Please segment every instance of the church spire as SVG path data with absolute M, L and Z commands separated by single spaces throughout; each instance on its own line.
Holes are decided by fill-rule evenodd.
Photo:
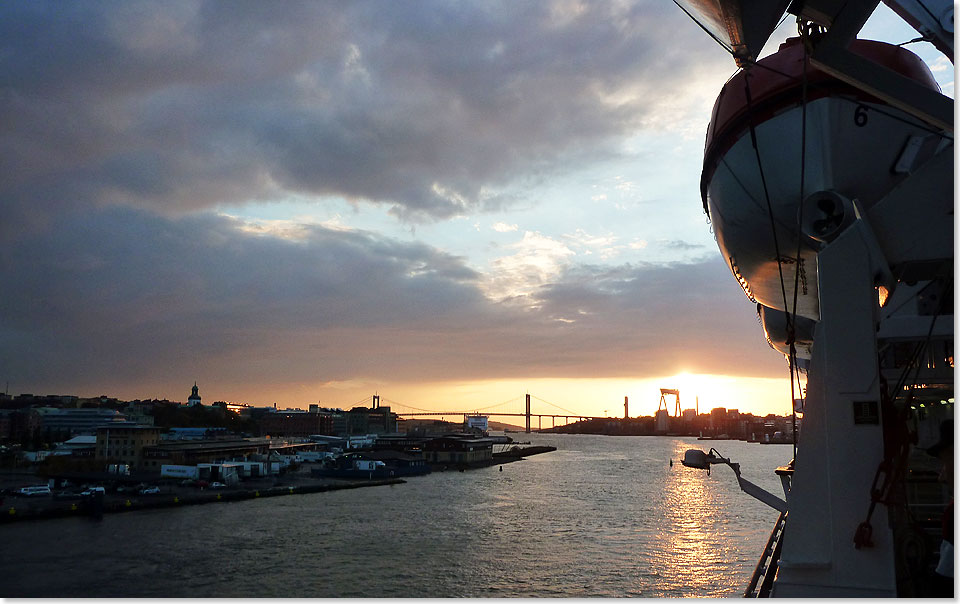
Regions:
M 198 387 L 196 381 L 192 389 L 190 397 L 188 399 L 188 405 L 192 406 L 197 405 L 201 405 L 201 398 L 198 391 Z

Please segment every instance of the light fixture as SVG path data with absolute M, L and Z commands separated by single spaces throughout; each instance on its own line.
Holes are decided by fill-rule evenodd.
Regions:
M 879 307 L 884 307 L 888 299 L 889 295 L 889 290 L 885 286 L 881 285 L 877 287 Z
M 711 464 L 721 463 L 729 466 L 734 472 L 741 490 L 758 500 L 781 512 L 785 512 L 788 504 L 783 500 L 755 484 L 743 478 L 740 471 L 740 464 L 731 462 L 729 458 L 724 458 L 716 449 L 711 448 L 708 454 L 698 449 L 687 449 L 681 462 L 683 466 L 698 469 L 706 469 L 709 476 Z

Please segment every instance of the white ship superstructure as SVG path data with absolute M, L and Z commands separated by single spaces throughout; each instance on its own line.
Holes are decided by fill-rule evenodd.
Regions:
M 929 522 L 916 514 L 914 481 L 925 473 L 922 444 L 953 411 L 953 101 L 942 94 L 928 67 L 915 55 L 901 46 L 855 38 L 879 2 L 816 0 L 785 2 L 690 0 L 679 4 L 733 55 L 741 70 L 721 89 L 708 129 L 701 185 L 703 202 L 730 270 L 756 306 L 770 345 L 788 358 L 791 379 L 806 384 L 795 461 L 778 472 L 784 477 L 786 508 L 748 595 L 877 597 L 918 595 L 918 578 L 931 556 L 924 531 Z M 953 61 L 953 5 L 945 1 L 887 1 L 888 5 Z M 797 18 L 800 33 L 766 58 L 757 61 L 759 51 L 788 10 Z

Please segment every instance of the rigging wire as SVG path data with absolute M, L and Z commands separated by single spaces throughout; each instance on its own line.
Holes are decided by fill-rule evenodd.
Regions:
M 695 17 L 677 0 L 673 0 L 678 7 L 719 45 L 736 60 L 740 61 L 747 67 L 758 67 L 777 74 L 789 80 L 796 80 L 797 77 L 760 63 L 760 58 L 754 59 L 745 56 L 738 58 L 732 47 L 721 40 Z M 953 137 L 941 130 L 925 125 L 912 124 L 934 134 L 953 141 Z M 901 46 L 911 43 L 930 40 L 922 37 L 896 45 Z M 790 13 L 785 13 L 774 29 L 779 28 L 786 19 Z M 933 19 L 937 20 L 923 3 L 918 1 L 921 6 Z M 809 84 L 813 89 L 825 88 L 825 85 Z M 743 68 L 738 68 L 730 77 L 727 82 L 738 74 Z M 908 123 L 912 123 L 895 116 L 886 114 L 890 117 Z M 876 110 L 872 106 L 870 110 Z M 884 113 L 878 109 L 878 113 Z M 803 76 L 806 77 L 806 71 Z
M 869 109 L 877 113 L 900 122 L 907 124 L 930 133 L 952 141 L 954 137 L 943 130 L 927 124 L 920 119 L 919 123 L 891 113 L 884 110 L 876 106 L 871 105 Z M 798 77 L 784 72 L 758 61 L 744 59 L 750 67 L 757 67 L 778 75 L 790 81 L 797 81 Z M 809 82 L 808 87 L 812 90 L 816 91 L 829 89 L 833 84 L 831 83 L 823 83 Z M 853 98 L 848 95 L 838 94 L 833 94 L 831 97 L 860 105 L 863 101 Z
M 801 89 L 801 150 L 797 226 L 797 247 L 793 296 L 792 317 L 788 312 L 787 331 L 787 341 L 790 352 L 791 407 L 793 439 L 793 454 L 795 459 L 797 450 L 796 412 L 794 384 L 794 375 L 797 369 L 795 340 L 796 336 L 796 322 L 800 274 L 803 268 L 801 255 L 803 238 L 801 234 L 803 210 L 806 160 L 807 106 L 807 92 L 808 82 L 807 71 L 809 60 L 810 31 L 798 16 L 797 23 L 804 50 Z M 799 376 L 797 376 L 797 384 L 799 387 Z
M 941 295 L 941 300 L 936 312 L 931 319 L 927 334 L 924 340 L 920 342 L 914 350 L 894 388 L 889 395 L 891 400 L 895 400 L 907 382 L 907 378 L 912 368 L 914 372 L 913 382 L 915 383 L 920 371 L 920 360 L 931 340 L 933 331 L 937 320 L 941 314 L 947 301 L 947 296 Z M 946 281 L 944 289 L 946 292 L 952 290 L 953 284 L 952 276 Z M 912 396 L 912 392 L 908 397 L 908 403 Z
M 895 46 L 901 47 L 910 44 L 921 42 L 932 42 L 933 39 L 932 36 L 921 36 L 898 44 Z
M 788 332 L 792 330 L 792 321 L 789 313 L 782 266 L 782 260 L 774 215 L 768 187 L 759 150 L 755 127 L 752 117 L 752 96 L 750 92 L 749 74 L 745 74 L 744 80 L 747 105 L 747 113 L 751 142 L 753 147 L 763 189 L 771 228 L 776 256 L 784 310 L 787 315 L 787 324 Z

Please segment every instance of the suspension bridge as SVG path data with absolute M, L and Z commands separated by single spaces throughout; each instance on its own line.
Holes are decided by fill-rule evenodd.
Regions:
M 564 425 L 572 422 L 597 419 L 610 419 L 587 415 L 566 409 L 534 395 L 528 394 L 493 405 L 467 410 L 439 411 L 419 408 L 377 395 L 371 395 L 357 402 L 352 406 L 369 406 L 377 407 L 382 403 L 389 405 L 391 411 L 402 419 L 434 417 L 450 417 L 463 416 L 463 421 L 472 416 L 503 417 L 525 417 L 525 432 L 532 432 L 532 420 L 536 417 L 537 429 L 556 427 L 559 419 L 564 420 L 558 425 Z M 533 400 L 547 407 L 546 412 L 542 409 L 534 411 L 532 405 Z M 551 426 L 543 426 L 543 418 L 550 418 Z

